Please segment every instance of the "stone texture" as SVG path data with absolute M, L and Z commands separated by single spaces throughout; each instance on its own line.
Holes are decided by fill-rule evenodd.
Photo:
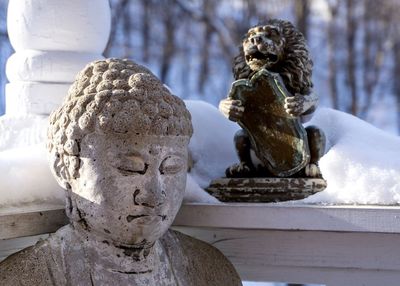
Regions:
M 300 200 L 321 191 L 325 189 L 327 185 L 325 180 L 318 178 L 221 178 L 212 181 L 206 191 L 221 201 L 226 202 L 277 202 L 291 200 Z
M 11 256 L 0 264 L 0 285 L 25 285 L 29 286 L 62 285 L 146 285 L 153 286 L 176 285 L 199 286 L 230 286 L 241 285 L 240 279 L 229 261 L 222 255 L 220 251 L 208 244 L 175 231 L 167 231 L 149 250 L 150 254 L 145 257 L 145 250 L 126 247 L 116 248 L 104 241 L 88 239 L 70 225 L 62 228 L 54 234 L 50 238 Z
M 172 95 L 149 70 L 128 60 L 110 59 L 89 64 L 78 76 L 63 105 L 51 115 L 48 137 L 48 148 L 51 168 L 58 182 L 66 191 L 66 211 L 71 223 L 60 229 L 49 238 L 6 259 L 0 265 L 0 285 L 187 285 L 199 286 L 241 285 L 240 279 L 230 262 L 218 250 L 207 244 L 169 229 L 181 205 L 185 190 L 188 156 L 188 145 L 192 130 L 190 115 L 182 100 Z
M 148 69 L 129 60 L 110 59 L 93 62 L 87 65 L 79 74 L 70 89 L 65 103 L 50 115 L 50 122 L 48 147 L 51 154 L 50 159 L 54 161 L 53 165 L 57 167 L 63 159 L 63 167 L 55 168 L 55 171 L 68 177 L 73 177 L 80 164 L 75 154 L 83 137 L 92 132 L 103 133 L 111 132 L 123 138 L 128 133 L 143 135 L 172 136 L 183 135 L 188 136 L 192 134 L 192 126 L 190 120 L 190 115 L 182 100 L 172 95 L 155 76 Z

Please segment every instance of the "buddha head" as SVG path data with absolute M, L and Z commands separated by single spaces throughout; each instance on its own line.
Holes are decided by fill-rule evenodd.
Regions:
M 66 211 L 72 222 L 81 225 L 86 230 L 102 237 L 117 245 L 126 246 L 152 244 L 165 233 L 172 223 L 182 202 L 185 187 L 187 167 L 187 148 L 192 131 L 190 115 L 182 100 L 172 95 L 148 69 L 129 60 L 107 59 L 88 64 L 78 75 L 70 89 L 63 105 L 51 114 L 48 132 L 48 146 L 51 169 L 59 184 L 66 190 L 67 204 Z

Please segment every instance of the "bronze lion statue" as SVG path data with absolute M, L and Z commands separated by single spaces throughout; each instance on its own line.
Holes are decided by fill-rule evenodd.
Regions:
M 235 80 L 244 79 L 249 79 L 255 74 L 263 69 L 279 74 L 290 96 L 286 97 L 284 103 L 284 108 L 288 115 L 298 118 L 303 123 L 307 122 L 312 116 L 318 104 L 318 96 L 313 93 L 312 73 L 313 63 L 310 57 L 304 36 L 290 22 L 277 19 L 272 19 L 250 28 L 245 35 L 239 50 L 239 54 L 234 58 L 233 73 Z M 239 130 L 235 136 L 234 140 L 240 162 L 228 168 L 226 172 L 227 177 L 247 177 L 256 175 L 269 176 L 268 171 L 263 168 L 261 163 L 251 151 L 255 149 L 251 144 L 246 130 Z M 324 153 L 325 143 L 324 132 L 313 125 L 306 128 L 310 159 L 309 163 L 297 176 L 319 177 L 321 174 L 317 163 Z M 236 122 L 240 120 L 246 107 L 242 101 L 228 97 L 220 102 L 219 109 L 229 119 Z

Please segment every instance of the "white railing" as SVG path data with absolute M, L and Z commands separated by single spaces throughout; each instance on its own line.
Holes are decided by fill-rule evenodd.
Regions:
M 358 206 L 289 206 L 262 204 L 230 204 L 221 206 L 211 205 L 200 205 L 184 206 L 176 220 L 175 225 L 184 226 L 177 229 L 208 242 L 221 250 L 232 261 L 243 280 L 274 281 L 285 281 L 301 283 L 317 283 L 331 286 L 384 285 L 399 285 L 400 273 L 400 250 L 397 246 L 400 242 L 400 207 Z
M 223 252 L 233 263 L 243 280 L 262 281 L 280 281 L 302 283 L 315 283 L 332 286 L 362 286 L 399 285 L 400 273 L 400 207 L 358 206 L 328 206 L 260 204 L 226 204 L 220 205 L 200 204 L 183 205 L 174 223 L 174 228 L 180 231 L 212 244 Z M 67 222 L 62 206 L 47 206 L 25 207 L 21 209 L 0 209 L 0 256 L 5 256 L 18 249 L 33 244 L 38 235 L 53 232 Z M 36 235 L 30 239 L 23 237 Z

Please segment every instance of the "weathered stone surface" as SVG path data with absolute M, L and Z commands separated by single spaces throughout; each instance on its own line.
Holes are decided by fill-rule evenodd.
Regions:
M 64 285 L 147 285 L 151 286 L 178 285 L 199 286 L 218 285 L 241 285 L 239 277 L 232 266 L 220 251 L 208 244 L 175 231 L 168 230 L 151 248 L 117 247 L 104 241 L 97 240 L 101 237 L 87 237 L 81 232 L 69 225 L 62 228 L 49 238 L 9 257 L 0 264 L 0 285 L 8 286 L 21 285 L 27 286 Z
M 128 60 L 110 59 L 89 64 L 79 75 L 71 88 L 64 104 L 52 114 L 48 134 L 49 139 L 48 146 L 52 171 L 60 185 L 66 189 L 67 202 L 66 212 L 70 219 L 70 224 L 60 229 L 49 238 L 8 258 L 0 263 L 0 285 L 177 285 L 200 286 L 241 285 L 240 279 L 230 262 L 218 250 L 207 244 L 169 229 L 181 205 L 185 190 L 188 156 L 187 148 L 192 131 L 190 115 L 182 100 L 172 95 L 152 73 L 145 68 Z
M 221 178 L 212 181 L 206 191 L 221 201 L 226 202 L 274 202 L 303 199 L 309 196 L 325 189 L 327 185 L 325 180 L 318 178 Z

